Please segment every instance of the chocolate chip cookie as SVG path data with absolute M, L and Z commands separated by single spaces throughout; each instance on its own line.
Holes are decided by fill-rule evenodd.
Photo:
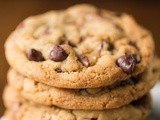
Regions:
M 68 109 L 76 109 L 95 110 L 110 109 L 117 108 L 130 103 L 130 102 L 139 98 L 145 94 L 149 92 L 150 89 L 154 86 L 158 79 L 160 71 L 160 62 L 155 59 L 153 62 L 152 66 L 149 67 L 149 69 L 142 73 L 138 75 L 125 80 L 106 87 L 95 88 L 77 89 L 65 89 L 52 87 L 35 81 L 28 78 L 18 73 L 12 69 L 9 70 L 8 75 L 8 81 L 9 85 L 15 89 L 25 98 L 44 105 L 53 105 Z
M 4 93 L 5 99 L 5 105 L 7 108 L 5 115 L 7 119 L 8 120 L 36 120 L 34 119 L 39 120 L 119 120 L 145 120 L 149 114 L 151 110 L 151 100 L 149 95 L 147 95 L 138 100 L 131 103 L 130 104 L 117 109 L 105 110 L 68 110 L 60 108 L 53 106 L 45 106 L 30 102 L 30 101 L 25 100 L 18 95 L 16 91 L 9 88 L 6 88 L 5 95 Z
M 10 65 L 20 73 L 29 78 L 46 84 L 54 87 L 79 89 L 86 88 L 94 88 L 108 86 L 119 81 L 128 79 L 132 76 L 135 76 L 141 73 L 148 67 L 151 62 L 154 50 L 154 45 L 151 33 L 136 23 L 132 16 L 124 13 L 117 13 L 94 7 L 94 6 L 84 4 L 71 7 L 65 10 L 57 11 L 52 11 L 39 15 L 30 17 L 24 20 L 8 38 L 5 45 L 5 51 L 7 59 Z

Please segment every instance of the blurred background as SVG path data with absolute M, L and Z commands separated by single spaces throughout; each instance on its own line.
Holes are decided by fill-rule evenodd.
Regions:
M 90 3 L 95 5 L 99 7 L 105 8 L 111 10 L 122 12 L 126 12 L 133 15 L 137 20 L 138 22 L 147 28 L 151 30 L 155 39 L 156 47 L 157 54 L 160 56 L 160 47 L 158 46 L 160 42 L 160 1 L 156 0 L 0 0 L 0 75 L 1 79 L 0 88 L 0 95 L 1 97 L 2 96 L 2 92 L 5 84 L 6 84 L 6 74 L 9 67 L 6 61 L 4 54 L 4 43 L 7 37 L 15 28 L 22 20 L 28 16 L 37 14 L 45 12 L 49 10 L 58 9 L 63 9 L 72 5 L 80 3 Z M 2 101 L 2 99 L 0 96 L 0 114 L 1 116 L 3 113 L 4 109 Z

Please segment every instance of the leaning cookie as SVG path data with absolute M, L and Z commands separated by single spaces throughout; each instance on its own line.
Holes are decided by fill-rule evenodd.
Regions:
M 56 107 L 55 106 L 49 107 L 38 104 L 33 103 L 26 100 L 25 100 L 19 96 L 15 90 L 8 88 L 6 88 L 5 97 L 6 95 L 5 101 L 5 105 L 7 108 L 5 115 L 7 119 L 8 120 L 55 120 L 114 120 L 118 119 L 123 120 L 145 120 L 150 113 L 151 109 L 151 100 L 149 95 L 145 96 L 138 100 L 133 102 L 130 104 L 117 109 L 105 110 L 100 111 L 88 110 L 68 110 Z
M 142 73 L 137 76 L 133 77 L 130 78 L 121 82 L 116 83 L 110 86 L 100 88 L 84 89 L 64 89 L 52 87 L 45 85 L 46 84 L 36 82 L 30 79 L 23 76 L 12 69 L 8 72 L 8 79 L 9 85 L 18 91 L 20 95 L 29 100 L 45 105 L 53 105 L 68 109 L 84 109 L 97 110 L 118 108 L 119 107 L 128 104 L 132 101 L 137 99 L 141 97 L 145 94 L 154 86 L 158 79 L 159 71 L 160 71 L 158 65 L 157 67 L 158 62 L 157 64 L 153 64 L 149 69 Z M 153 61 L 153 63 L 157 63 L 155 62 Z
M 139 26 L 131 16 L 124 13 L 119 14 L 101 9 L 98 9 L 90 5 L 77 5 L 62 11 L 53 11 L 40 15 L 30 17 L 23 21 L 9 37 L 5 45 L 5 49 L 6 57 L 10 65 L 18 71 L 29 78 L 33 79 L 51 86 L 65 88 L 96 88 L 110 85 L 118 81 L 124 80 L 141 73 L 148 67 L 152 58 L 154 49 L 154 45 L 151 33 L 140 26 Z

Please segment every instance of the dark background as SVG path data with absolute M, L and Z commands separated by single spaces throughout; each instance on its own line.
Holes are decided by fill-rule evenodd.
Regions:
M 152 31 L 155 39 L 156 47 L 157 54 L 160 55 L 160 49 L 159 45 L 160 41 L 160 1 L 156 0 L 80 0 L 29 0 L 0 0 L 0 75 L 1 79 L 0 88 L 0 97 L 2 94 L 3 89 L 6 82 L 6 74 L 7 70 L 9 67 L 5 59 L 3 46 L 6 39 L 10 32 L 14 30 L 18 23 L 28 16 L 36 14 L 45 12 L 49 10 L 58 9 L 63 9 L 70 6 L 74 4 L 83 3 L 90 3 L 96 5 L 96 6 L 108 9 L 121 12 L 126 12 L 132 14 L 137 20 L 140 23 L 144 26 Z M 0 100 L 0 115 L 2 115 L 4 109 L 1 98 Z

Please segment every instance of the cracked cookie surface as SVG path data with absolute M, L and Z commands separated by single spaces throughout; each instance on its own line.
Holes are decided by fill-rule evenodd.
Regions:
M 139 98 L 145 94 L 154 86 L 158 79 L 160 71 L 160 62 L 155 59 L 153 62 L 154 63 L 153 65 L 149 67 L 149 69 L 142 73 L 137 76 L 133 77 L 130 78 L 121 82 L 118 82 L 112 85 L 105 87 L 95 88 L 89 89 L 91 88 L 81 89 L 65 89 L 52 87 L 35 81 L 28 78 L 18 73 L 12 69 L 8 72 L 8 80 L 9 86 L 13 87 L 15 89 L 25 98 L 44 105 L 54 105 L 58 106 L 62 108 L 71 109 L 88 109 L 93 110 L 100 109 L 98 110 L 106 109 L 110 109 L 117 108 L 130 103 L 130 102 Z
M 97 8 L 93 6 L 84 4 L 71 7 L 65 10 L 57 11 L 52 11 L 39 15 L 30 17 L 24 20 L 9 37 L 5 45 L 5 49 L 6 57 L 10 65 L 18 71 L 31 79 L 33 79 L 51 86 L 65 88 L 93 88 L 107 86 L 119 81 L 121 81 L 138 74 L 144 71 L 149 65 L 153 55 L 154 45 L 151 33 L 137 24 L 131 16 L 124 13 L 118 15 L 113 12 Z
M 6 90 L 4 94 L 5 105 L 7 108 L 5 115 L 7 119 L 8 120 L 36 120 L 34 119 L 41 120 L 117 120 L 121 119 L 126 120 L 130 119 L 131 120 L 145 120 L 150 113 L 151 109 L 151 99 L 149 95 L 145 96 L 138 100 L 133 102 L 130 104 L 117 109 L 105 110 L 97 111 L 99 110 L 68 110 L 52 106 L 53 107 L 45 106 L 33 103 L 23 99 L 14 89 L 6 88 Z

